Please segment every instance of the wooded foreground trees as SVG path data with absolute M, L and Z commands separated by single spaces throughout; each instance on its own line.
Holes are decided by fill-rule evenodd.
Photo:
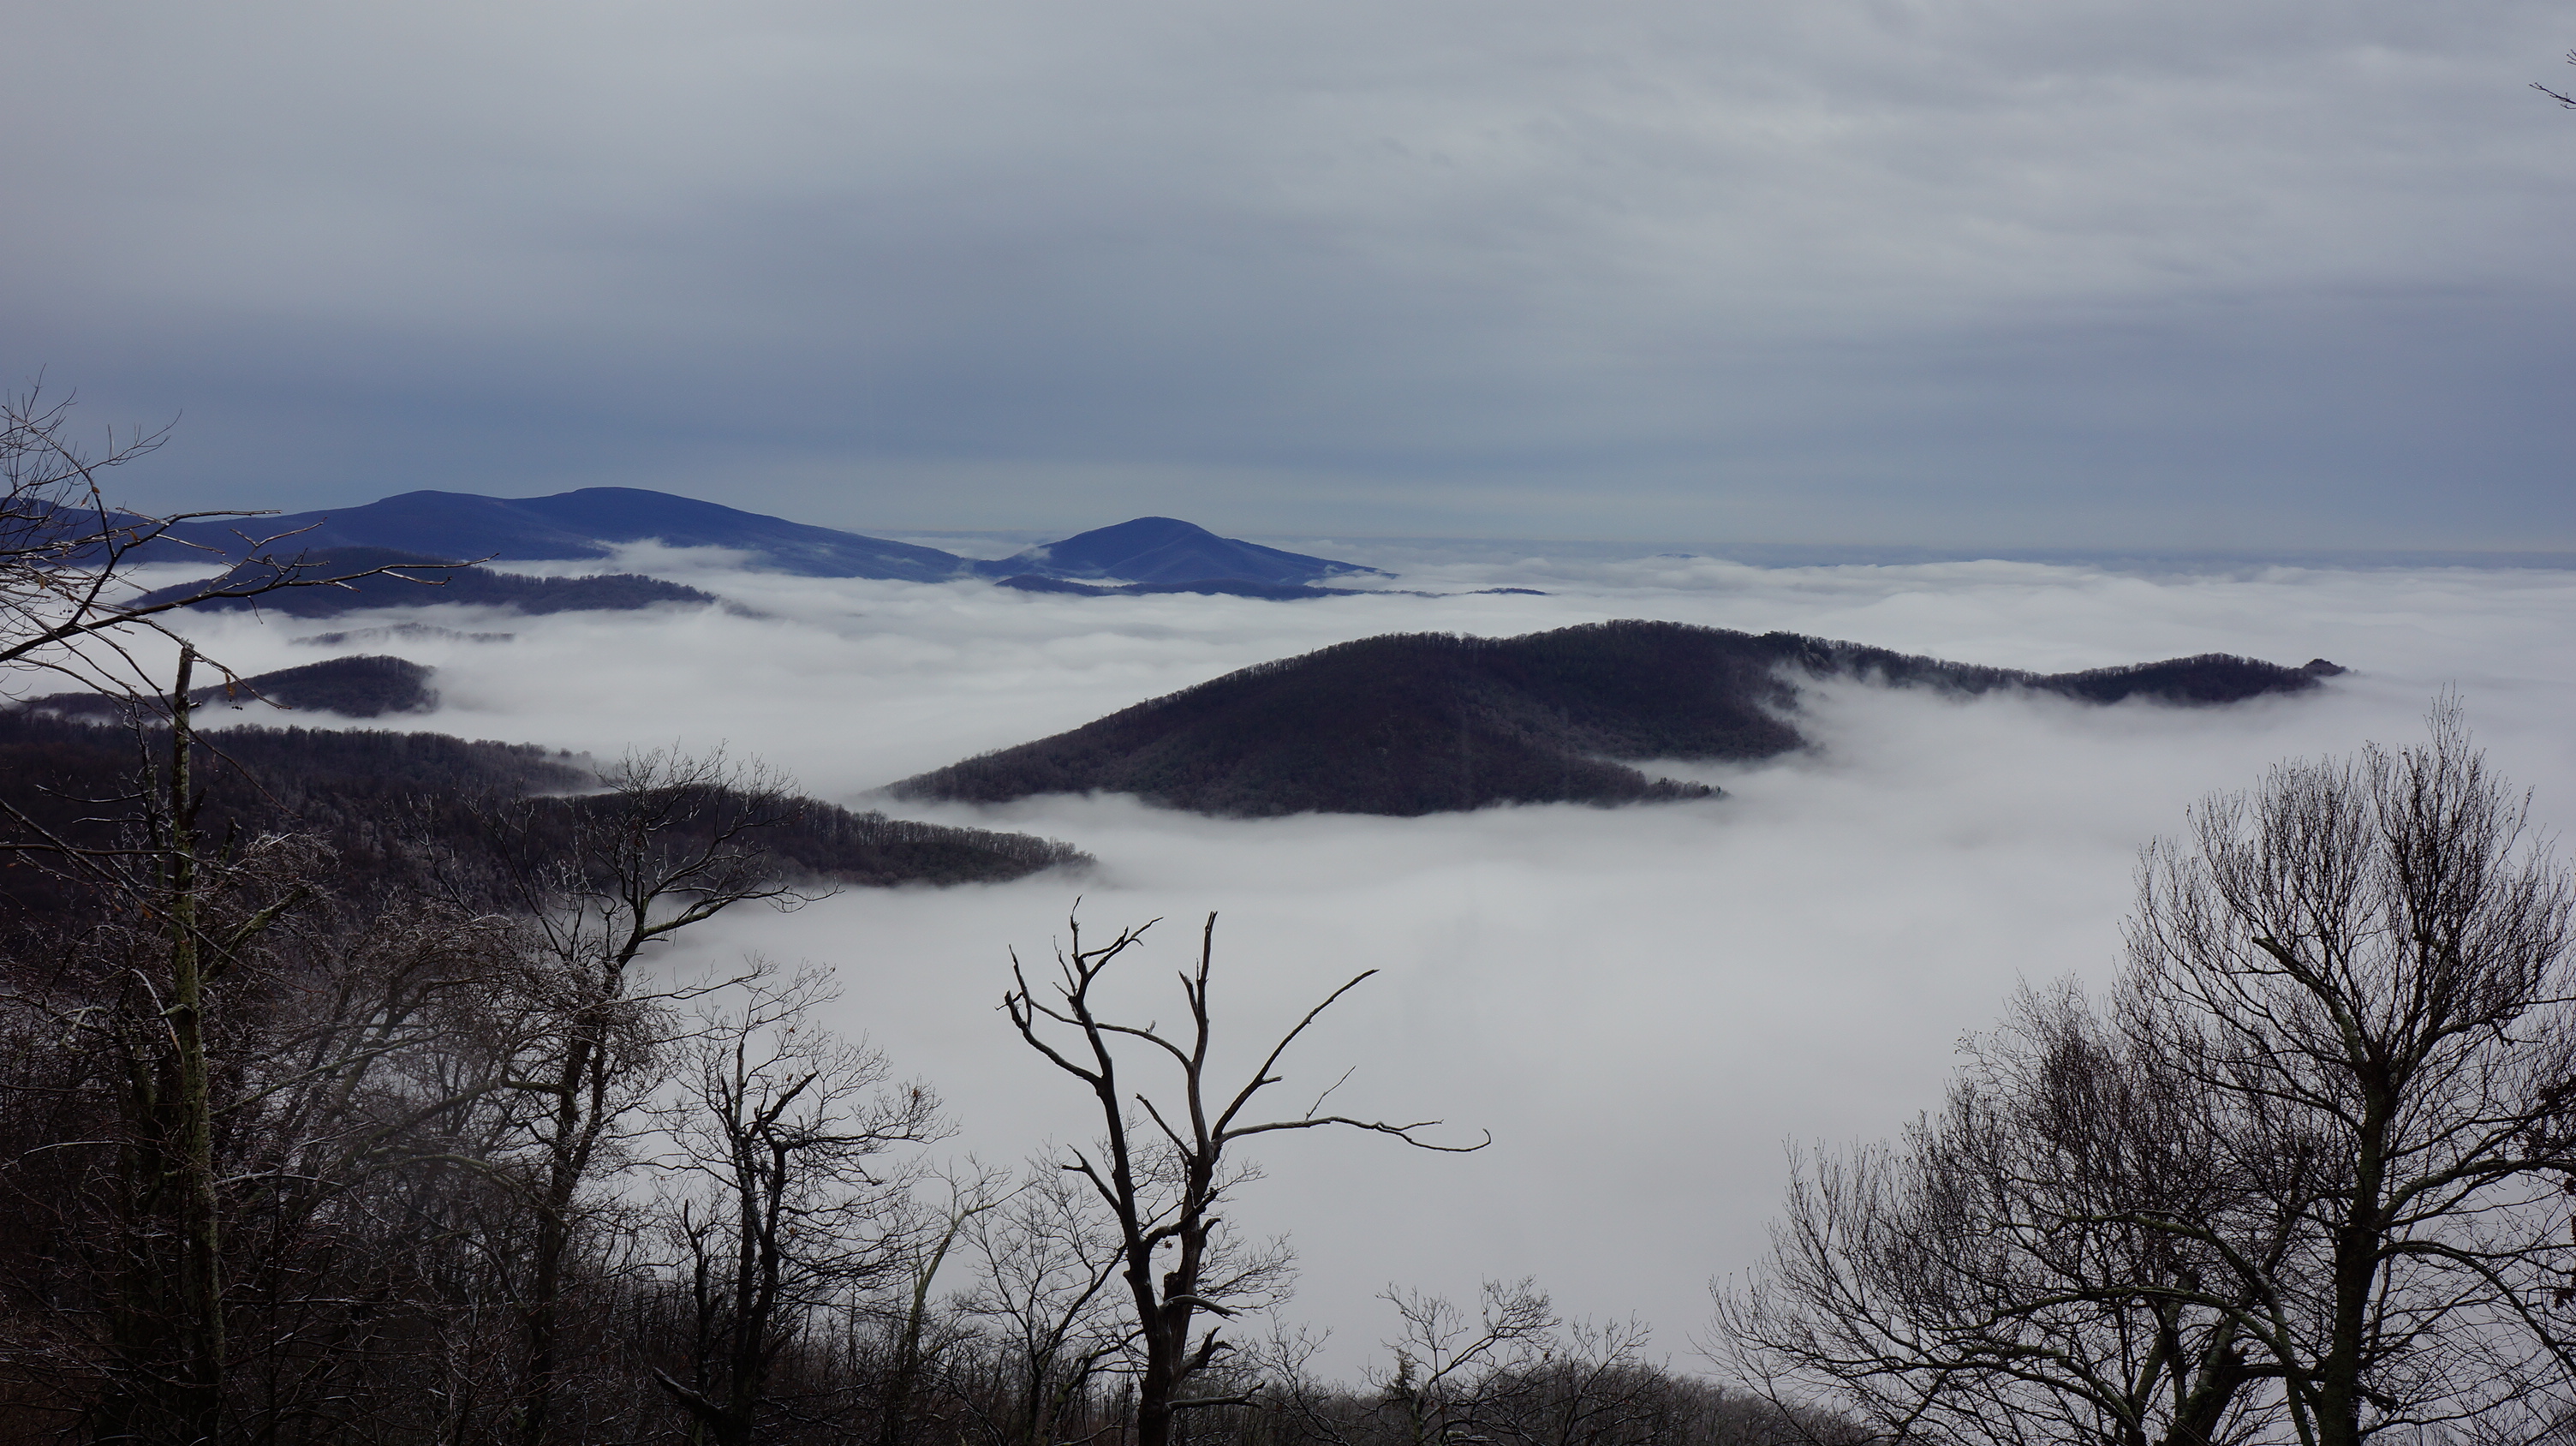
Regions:
M 2102 1006 L 2068 989 L 2027 996 L 2002 1030 L 1977 1042 L 1945 1108 L 1894 1146 L 1808 1161 L 1792 1191 L 1769 1270 L 1719 1297 L 1720 1356 L 1776 1390 L 1813 1390 L 1858 1407 L 1893 1435 L 1938 1440 L 2092 1440 L 2134 1446 L 2276 1439 L 2341 1446 L 2416 1428 L 2464 1439 L 2531 1440 L 2564 1422 L 2572 1397 L 2570 1187 L 2576 1180 L 2576 1030 L 2568 921 L 2576 889 L 2446 702 L 2422 744 L 2347 760 L 2278 765 L 2254 792 L 2210 798 L 2193 811 L 2186 845 L 2160 844 L 2146 855 L 2124 973 Z
M 1382 1343 L 1392 1363 L 1368 1370 L 1365 1391 L 1320 1384 L 1306 1373 L 1320 1342 L 1302 1333 L 1277 1333 L 1261 1352 L 1270 1408 L 1285 1420 L 1290 1438 L 1325 1446 L 1627 1446 L 1654 1443 L 1744 1446 L 1860 1446 L 1867 1438 L 1849 1423 L 1822 1413 L 1789 1411 L 1739 1390 L 1676 1375 L 1648 1357 L 1649 1333 L 1641 1322 L 1563 1321 L 1532 1279 L 1486 1282 L 1473 1310 L 1436 1295 L 1391 1287 L 1379 1297 L 1396 1310 L 1398 1334 Z

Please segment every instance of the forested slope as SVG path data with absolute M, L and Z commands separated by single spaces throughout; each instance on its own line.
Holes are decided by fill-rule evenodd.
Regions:
M 711 605 L 719 599 L 699 589 L 638 574 L 545 577 L 499 572 L 482 566 L 457 566 L 453 558 L 380 547 L 347 546 L 309 550 L 289 565 L 243 562 L 218 577 L 164 588 L 139 600 L 147 604 L 219 586 L 230 592 L 253 592 L 286 573 L 314 577 L 389 567 L 409 570 L 361 578 L 343 585 L 298 587 L 265 592 L 256 597 L 218 597 L 193 605 L 199 611 L 251 610 L 303 618 L 333 617 L 364 609 L 452 604 L 500 607 L 531 615 L 578 611 L 630 611 L 664 604 Z
M 438 696 L 431 684 L 435 669 L 391 655 L 355 655 L 259 674 L 232 684 L 192 689 L 191 705 L 200 708 L 242 707 L 264 702 L 288 709 L 329 712 L 352 718 L 373 718 L 389 713 L 426 712 L 435 708 Z M 111 721 L 135 709 L 134 700 L 117 694 L 55 694 L 29 701 L 28 708 L 74 717 Z
M 431 868 L 473 868 L 481 834 L 477 814 L 497 801 L 536 799 L 541 816 L 518 825 L 569 828 L 589 804 L 580 792 L 598 785 L 589 759 L 532 745 L 466 740 L 434 733 L 244 726 L 205 735 L 198 776 L 208 795 L 205 828 L 214 839 L 290 831 L 311 834 L 331 850 L 334 883 L 361 892 L 419 884 Z M 1071 846 L 1030 836 L 902 821 L 799 798 L 781 823 L 761 830 L 762 845 L 784 866 L 818 880 L 859 885 L 998 881 L 1089 859 Z M 69 844 L 106 847 L 118 843 L 119 806 L 145 760 L 168 752 L 167 730 L 99 726 L 23 709 L 0 712 L 0 801 Z M 0 870 L 0 899 L 41 913 L 69 902 L 61 876 L 32 866 Z
M 1805 744 L 1790 718 L 1798 678 L 1845 677 L 1974 694 L 2011 687 L 2104 704 L 2138 696 L 2198 706 L 2311 689 L 2338 668 L 2320 661 L 2300 670 L 2221 654 L 2055 676 L 1962 664 L 1783 632 L 1760 635 L 1672 623 L 1631 621 L 1588 625 L 1500 640 L 1417 633 L 1365 639 L 1254 667 L 1113 714 L 1067 733 L 980 756 L 893 784 L 896 796 L 994 802 L 1050 792 L 1123 791 L 1166 806 L 1228 816 L 1275 816 L 1314 811 L 1409 816 L 1509 802 L 1621 803 L 1710 796 L 1707 786 L 1652 778 L 1616 760 L 1742 760 L 1774 756 Z

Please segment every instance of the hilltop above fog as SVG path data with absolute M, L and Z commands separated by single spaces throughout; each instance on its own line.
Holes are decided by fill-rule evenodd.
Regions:
M 1955 663 L 1784 632 L 1760 635 L 1673 623 L 1630 621 L 1572 627 L 1503 640 L 1418 633 L 1365 639 L 1242 670 L 1044 739 L 983 755 L 893 784 L 897 797 L 995 803 L 1046 793 L 1130 792 L 1150 803 L 1222 816 L 1265 817 L 1314 812 L 1415 816 L 1509 802 L 1627 803 L 1712 796 L 1709 786 L 1654 778 L 1614 760 L 1749 760 L 1777 756 L 1806 744 L 1788 718 L 1798 699 L 1795 678 L 1851 678 L 1972 695 L 2015 688 L 2101 704 L 2137 697 L 2208 706 L 2309 689 L 2343 670 L 2321 659 L 2297 669 L 2221 654 L 2054 675 Z
M 1226 580 L 1290 588 L 1337 576 L 1374 574 L 1377 570 L 1220 537 L 1202 528 L 1176 518 L 1146 517 L 1084 533 L 1003 559 L 970 564 L 975 575 L 998 578 L 1046 578 L 1067 581 L 1115 580 L 1145 585 L 1174 585 Z
M 433 668 L 391 655 L 357 655 L 336 658 L 191 690 L 190 705 L 199 709 L 267 705 L 262 711 L 303 710 L 334 713 L 352 719 L 370 719 L 389 714 L 430 712 L 438 705 Z M 31 711 L 78 719 L 117 720 L 160 706 L 158 698 L 145 705 L 125 695 L 97 693 L 62 693 L 32 699 L 24 706 Z

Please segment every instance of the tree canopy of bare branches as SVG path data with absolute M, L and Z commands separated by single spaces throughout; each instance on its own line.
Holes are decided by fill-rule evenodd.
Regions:
M 534 1446 L 554 1440 L 553 1406 L 562 1358 L 568 1276 L 595 1182 L 649 1122 L 643 1107 L 663 1082 L 667 1051 L 684 1036 L 672 1012 L 709 986 L 638 979 L 640 961 L 687 929 L 746 902 L 790 910 L 817 896 L 785 877 L 764 845 L 764 832 L 792 815 L 793 797 L 782 781 L 755 766 L 734 765 L 719 753 L 698 757 L 650 751 L 634 755 L 604 777 L 605 791 L 566 810 L 551 800 L 525 799 L 489 806 L 483 821 L 491 840 L 489 872 L 455 881 L 463 896 L 507 899 L 532 938 L 523 969 L 495 1000 L 502 1015 L 498 1088 L 515 1102 L 509 1172 L 521 1183 L 532 1229 L 517 1305 L 526 1342 L 518 1387 L 519 1440 Z
M 2027 997 L 2005 1029 L 1976 1043 L 1946 1108 L 1893 1146 L 1812 1160 L 1793 1189 L 1768 1272 L 1719 1299 L 1720 1354 L 1773 1387 L 1820 1389 L 1900 1434 L 1952 1440 L 2094 1440 L 2131 1446 L 2273 1439 L 2342 1446 L 2417 1428 L 2467 1439 L 2530 1439 L 2564 1418 L 2576 1379 L 2564 1308 L 2575 1251 L 2566 1199 L 2576 1175 L 2576 1027 L 2569 927 L 2576 886 L 2528 825 L 2528 803 L 2493 776 L 2447 700 L 2421 745 L 2277 767 L 2254 792 L 2212 797 L 2193 811 L 2187 844 L 2160 843 L 2146 855 L 2124 972 L 2105 1007 L 2066 989 Z
M 878 1158 L 897 1145 L 923 1143 L 940 1133 L 938 1098 L 919 1084 L 888 1087 L 883 1056 L 823 1028 L 814 1011 L 833 996 L 824 978 L 808 970 L 785 980 L 763 975 L 741 984 L 739 1007 L 708 1012 L 681 1048 L 678 1093 L 657 1112 L 669 1140 L 664 1230 L 673 1246 L 688 1348 L 682 1374 L 657 1368 L 655 1381 L 706 1439 L 720 1446 L 749 1446 L 771 1422 L 774 1372 L 809 1320 L 847 1302 L 898 1268 L 908 1174 L 880 1167 Z

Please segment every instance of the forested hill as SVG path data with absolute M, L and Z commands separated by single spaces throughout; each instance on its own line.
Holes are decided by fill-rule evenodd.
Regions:
M 533 799 L 521 830 L 568 829 L 593 801 L 580 793 L 599 784 L 587 759 L 546 749 L 427 733 L 244 726 L 206 735 L 196 774 L 208 797 L 204 831 L 213 841 L 279 831 L 307 834 L 328 847 L 327 872 L 342 893 L 424 885 L 431 868 L 475 870 L 487 833 L 475 816 L 501 802 Z M 783 822 L 759 831 L 759 843 L 792 874 L 855 885 L 1001 881 L 1089 859 L 1068 845 L 1031 836 L 915 823 L 797 798 L 788 802 Z M 67 844 L 115 844 L 121 806 L 144 759 L 168 753 L 168 733 L 72 721 L 29 709 L 0 710 L 0 801 Z M 71 902 L 58 877 L 37 867 L 0 867 L 0 901 L 41 913 Z
M 356 655 L 255 675 L 235 685 L 217 685 L 191 690 L 192 707 L 236 710 L 268 703 L 278 708 L 336 713 L 349 718 L 372 718 L 391 713 L 428 712 L 437 706 L 438 696 L 432 684 L 435 669 L 391 655 Z M 56 694 L 31 700 L 28 709 L 110 722 L 130 714 L 138 705 L 120 694 Z
M 1805 743 L 1786 715 L 1796 702 L 1795 678 L 1847 677 L 1972 694 L 2012 687 L 2104 704 L 2135 696 L 2201 706 L 2310 689 L 2341 668 L 2319 661 L 2297 669 L 2220 654 L 2054 676 L 1961 664 L 1788 633 L 1755 634 L 1670 623 L 1626 620 L 1496 640 L 1427 633 L 1369 638 L 1250 668 L 1119 712 L 1067 733 L 983 755 L 893 784 L 896 796 L 994 802 L 1051 792 L 1125 792 L 1164 806 L 1243 818 L 1325 811 L 1410 816 L 1510 802 L 1620 803 L 1710 796 L 1707 786 L 1652 778 L 1615 760 L 1748 760 L 1781 754 Z
M 712 593 L 639 574 L 545 577 L 499 572 L 486 567 L 459 565 L 451 558 L 385 548 L 353 546 L 309 549 L 289 568 L 245 561 L 217 577 L 162 588 L 137 600 L 143 606 L 219 587 L 246 593 L 283 575 L 320 577 L 375 568 L 407 569 L 363 578 L 341 585 L 288 587 L 250 596 L 216 597 L 192 606 L 205 611 L 253 610 L 302 618 L 334 617 L 365 609 L 449 604 L 505 608 L 524 614 L 636 610 L 666 604 L 705 606 L 719 601 Z

